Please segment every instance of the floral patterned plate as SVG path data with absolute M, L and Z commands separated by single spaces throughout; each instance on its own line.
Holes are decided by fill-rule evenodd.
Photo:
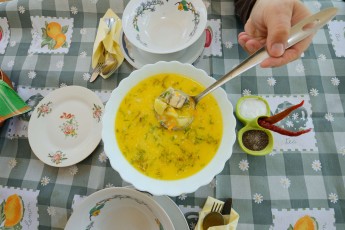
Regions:
M 42 99 L 33 112 L 30 119 L 28 129 L 28 137 L 30 145 L 33 151 L 40 160 L 49 165 L 57 167 L 63 167 L 72 165 L 81 161 L 93 152 L 101 140 L 101 117 L 104 110 L 104 106 L 98 96 L 89 89 L 79 86 L 68 86 L 55 90 Z
M 174 226 L 168 215 L 162 207 L 151 197 L 139 191 L 133 189 L 121 187 L 114 187 L 100 190 L 92 194 L 83 200 L 82 203 L 78 204 L 73 212 L 66 225 L 65 230 L 83 229 L 87 230 L 98 229 L 133 229 L 168 230 L 175 230 Z

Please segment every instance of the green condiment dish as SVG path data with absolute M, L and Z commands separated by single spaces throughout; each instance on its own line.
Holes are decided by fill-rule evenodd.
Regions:
M 270 108 L 267 101 L 260 96 L 248 95 L 249 96 L 244 96 L 239 99 L 236 105 L 236 109 L 235 113 L 237 117 L 244 125 L 244 127 L 238 131 L 237 136 L 238 142 L 242 150 L 248 154 L 256 156 L 263 156 L 268 154 L 273 151 L 274 139 L 272 133 L 268 130 L 261 127 L 258 123 L 258 118 L 263 117 L 270 116 Z

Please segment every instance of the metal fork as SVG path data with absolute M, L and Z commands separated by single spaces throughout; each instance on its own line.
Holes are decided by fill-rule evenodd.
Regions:
M 95 80 L 102 71 L 102 67 L 103 68 L 105 63 L 105 59 L 106 51 L 104 47 L 103 48 L 103 59 L 100 61 L 98 63 L 94 69 L 94 70 L 91 76 L 89 81 L 92 82 Z M 108 29 L 108 34 L 111 31 L 112 27 L 114 24 L 116 20 L 115 18 L 105 18 L 104 20 L 107 25 Z M 112 74 L 115 70 L 114 70 L 110 73 Z
M 223 204 L 218 203 L 214 202 L 211 208 L 211 212 L 219 212 L 220 213 L 223 207 Z
M 114 66 L 110 71 L 106 72 L 105 73 L 102 69 L 101 72 L 104 76 L 105 75 L 109 76 L 113 74 L 117 69 L 118 67 L 118 63 L 116 59 L 114 59 Z
M 98 62 L 92 73 L 90 80 L 91 83 L 93 78 L 94 80 L 100 73 L 104 64 L 104 60 L 103 60 L 99 62 Z

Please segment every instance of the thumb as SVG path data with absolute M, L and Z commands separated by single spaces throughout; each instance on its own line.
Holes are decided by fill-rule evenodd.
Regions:
M 267 26 L 267 46 L 268 52 L 270 56 L 277 57 L 282 56 L 285 51 L 290 31 L 291 25 L 292 10 L 289 10 L 285 8 L 286 9 L 269 12 L 272 14 L 268 17 Z

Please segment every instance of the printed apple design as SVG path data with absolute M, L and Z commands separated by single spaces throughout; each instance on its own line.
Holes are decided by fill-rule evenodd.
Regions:
M 206 39 L 204 47 L 206 48 L 210 47 L 212 40 L 212 31 L 211 27 L 207 27 L 205 30 L 206 34 Z
M 3 30 L 1 26 L 0 27 L 0 42 L 1 42 L 3 35 Z

